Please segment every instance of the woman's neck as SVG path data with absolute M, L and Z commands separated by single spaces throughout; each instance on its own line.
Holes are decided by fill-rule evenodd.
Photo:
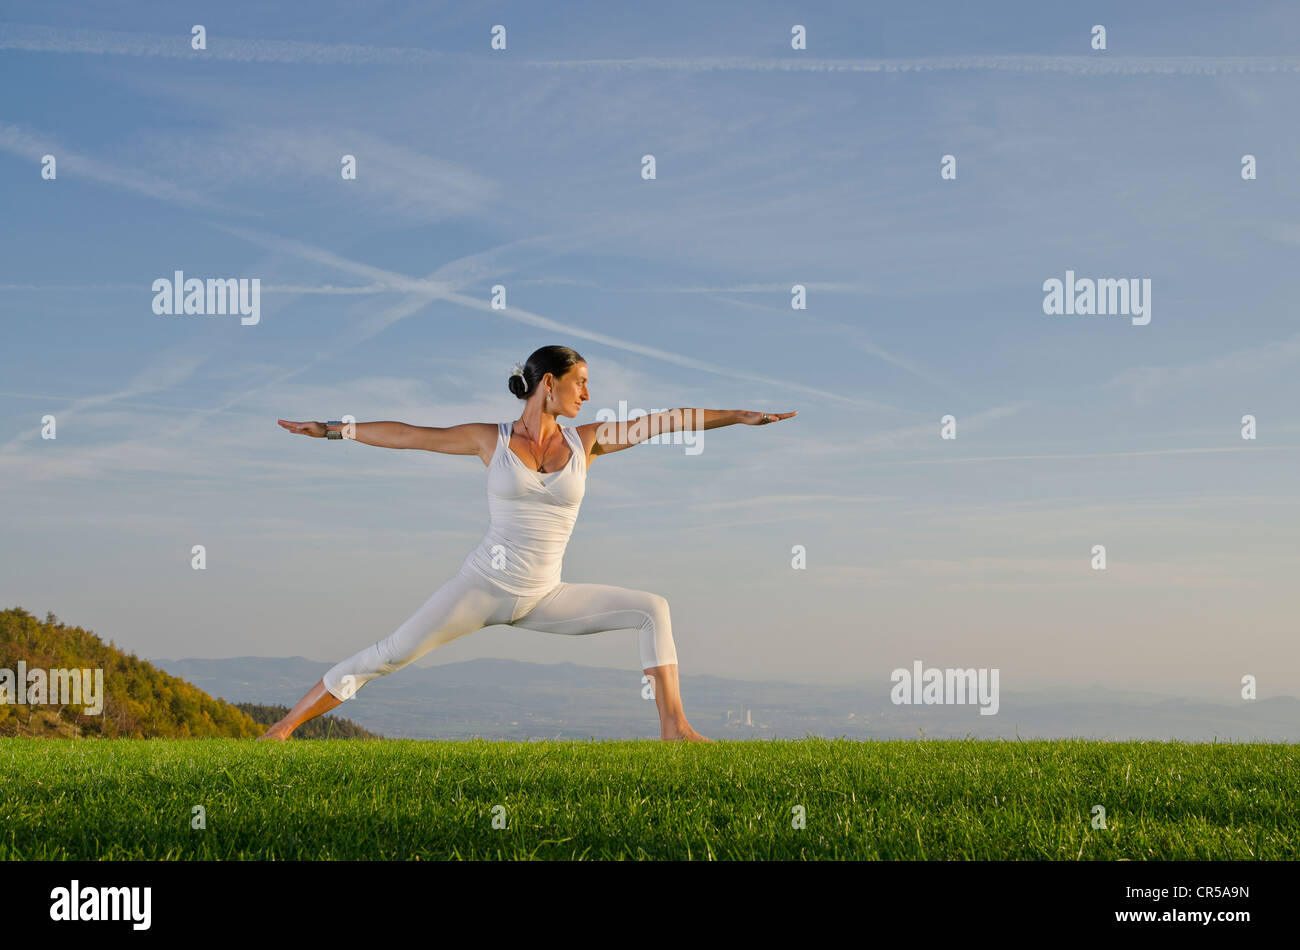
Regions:
M 553 414 L 545 412 L 539 407 L 531 409 L 526 407 L 517 423 L 537 445 L 541 445 L 548 441 L 559 428 L 558 421 Z

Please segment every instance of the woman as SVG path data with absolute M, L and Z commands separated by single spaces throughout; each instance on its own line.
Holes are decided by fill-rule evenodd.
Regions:
M 391 635 L 335 665 L 262 739 L 286 740 L 297 726 L 341 704 L 371 679 L 398 670 L 438 646 L 488 625 L 505 624 L 551 633 L 582 635 L 623 628 L 637 628 L 642 668 L 653 683 L 663 740 L 709 741 L 690 726 L 681 705 L 677 661 L 667 601 L 658 594 L 599 584 L 571 584 L 560 581 L 562 559 L 584 494 L 588 467 L 593 459 L 624 449 L 661 432 L 672 432 L 675 411 L 642 418 L 630 433 L 609 422 L 561 427 L 557 416 L 576 417 L 588 395 L 586 362 L 573 350 L 560 345 L 537 349 L 508 379 L 509 389 L 525 403 L 521 417 L 513 423 L 469 423 L 447 428 L 413 426 L 391 421 L 352 424 L 356 441 L 387 448 L 415 448 L 459 455 L 476 455 L 488 466 L 487 485 L 491 523 L 488 532 L 455 574 Z M 744 411 L 686 410 L 694 428 L 710 429 L 737 423 L 757 425 L 788 418 L 797 413 L 771 414 Z M 287 430 L 317 438 L 341 438 L 340 423 L 278 421 Z

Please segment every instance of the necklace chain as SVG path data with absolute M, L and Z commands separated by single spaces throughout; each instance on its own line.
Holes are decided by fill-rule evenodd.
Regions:
M 541 461 L 538 460 L 532 450 L 531 443 L 529 443 L 528 448 L 530 457 L 534 462 L 536 466 L 536 471 L 540 474 L 552 474 L 541 471 Z M 525 433 L 527 434 L 526 426 L 525 428 Z M 513 433 L 513 426 L 512 431 Z

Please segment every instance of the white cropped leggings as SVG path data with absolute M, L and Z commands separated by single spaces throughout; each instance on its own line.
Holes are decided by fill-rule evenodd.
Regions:
M 579 635 L 629 628 L 637 630 L 642 669 L 677 663 L 667 600 L 658 594 L 607 585 L 562 582 L 548 592 L 534 595 L 512 594 L 463 566 L 392 634 L 333 666 L 322 676 L 326 688 L 334 697 L 345 701 L 369 680 L 400 669 L 436 647 L 489 625 L 505 624 L 548 633 Z

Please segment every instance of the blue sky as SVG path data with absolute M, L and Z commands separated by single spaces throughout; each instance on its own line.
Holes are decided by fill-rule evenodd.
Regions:
M 800 410 L 788 423 L 709 431 L 702 455 L 648 444 L 594 463 L 563 578 L 652 590 L 669 598 L 683 673 L 853 683 L 883 695 L 896 666 L 999 667 L 1002 689 L 1100 686 L 1233 700 L 1243 674 L 1259 676 L 1261 697 L 1295 692 L 1300 670 L 1291 599 L 1297 569 L 1300 332 L 1295 309 L 1300 14 L 1289 4 L 1000 5 L 660 4 L 651 9 L 592 4 L 258 4 L 9 4 L 0 23 L 0 314 L 0 601 L 90 627 L 143 656 L 300 655 L 334 661 L 388 634 L 452 574 L 486 529 L 483 465 L 475 459 L 308 440 L 282 431 L 275 419 L 396 419 L 429 426 L 518 418 L 506 381 L 513 363 L 546 343 L 573 346 L 588 360 L 591 398 L 576 424 L 619 406 Z M 494 626 L 428 654 L 422 664 L 491 656 L 636 668 L 632 631 L 571 639 Z M 154 315 L 152 281 L 180 269 L 188 276 L 260 278 L 262 318 Z M 1152 280 L 1151 322 L 1043 314 L 1044 280 L 1077 276 Z M 790 49 L 791 25 L 807 26 L 808 50 Z M 194 23 L 206 26 L 208 51 L 189 49 Z M 190 570 L 192 545 L 206 545 L 208 569 Z M 487 305 L 494 284 L 507 287 L 507 311 Z M 492 25 L 506 26 L 507 50 L 489 49 Z M 357 180 L 341 179 L 341 155 L 357 156 Z M 959 437 L 939 439 L 939 418 L 952 413 Z M 1094 544 L 1107 546 L 1108 570 L 1090 569 Z M 1092 25 L 1107 27 L 1107 50 L 1090 49 Z M 39 437 L 43 414 L 56 415 L 58 439 Z M 790 308 L 792 285 L 807 287 L 807 310 Z M 57 179 L 41 180 L 42 155 L 56 155 Z M 1240 439 L 1245 413 L 1258 419 L 1258 439 Z M 942 155 L 957 157 L 957 179 L 940 178 Z M 790 568 L 792 546 L 807 548 L 807 570 Z M 1244 154 L 1256 156 L 1258 179 L 1241 179 Z M 657 179 L 641 179 L 642 155 L 655 155 Z

